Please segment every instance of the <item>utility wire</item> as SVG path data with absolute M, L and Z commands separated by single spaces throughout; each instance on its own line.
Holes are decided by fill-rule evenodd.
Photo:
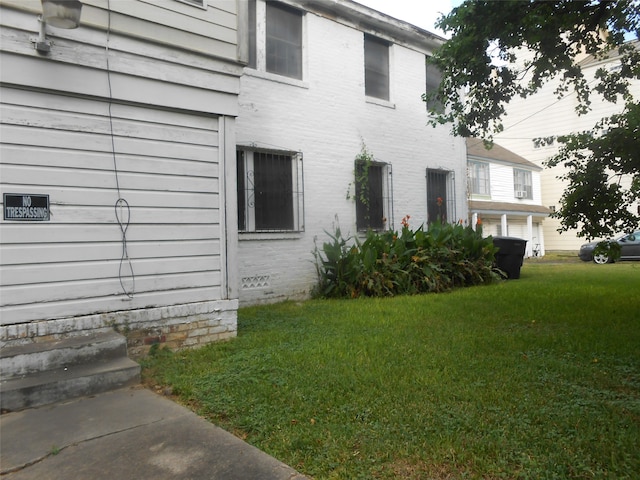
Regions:
M 122 197 L 120 186 L 115 144 L 112 110 L 113 99 L 109 58 L 110 54 L 109 46 L 111 27 L 111 0 L 107 0 L 108 19 L 106 45 L 106 64 L 109 96 L 108 111 L 110 130 L 111 150 L 118 198 L 114 206 L 115 216 L 121 231 L 121 240 L 122 246 L 121 257 L 119 265 L 118 276 L 123 293 L 129 298 L 133 298 L 135 291 L 135 276 L 131 259 L 129 256 L 127 248 L 127 231 L 130 224 L 131 213 L 129 204 L 126 199 Z M 125 284 L 125 277 L 129 277 L 131 281 L 130 289 Z

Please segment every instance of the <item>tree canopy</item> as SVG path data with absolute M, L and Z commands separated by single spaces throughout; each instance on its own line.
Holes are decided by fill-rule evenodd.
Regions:
M 618 114 L 600 120 L 591 130 L 536 140 L 541 144 L 557 141 L 560 145 L 558 154 L 547 161 L 548 166 L 565 165 L 566 173 L 561 177 L 569 182 L 560 202 L 561 207 L 552 215 L 560 219 L 561 231 L 578 228 L 577 234 L 588 238 L 603 237 L 638 228 L 640 216 L 630 210 L 640 198 L 640 102 L 630 91 L 630 82 L 640 80 L 640 50 L 637 42 L 624 41 L 631 35 L 640 36 L 640 0 L 605 1 L 539 0 L 517 0 L 495 1 L 467 0 L 448 15 L 440 18 L 437 25 L 452 36 L 430 60 L 442 71 L 443 79 L 437 91 L 425 94 L 425 99 L 441 101 L 446 109 L 431 111 L 433 124 L 452 122 L 455 135 L 483 138 L 489 144 L 503 129 L 502 119 L 512 98 L 532 96 L 551 80 L 557 80 L 556 96 L 560 97 L 573 90 L 578 98 L 576 115 L 589 112 L 594 91 L 607 101 L 622 104 Z M 621 66 L 615 70 L 597 69 L 595 82 L 587 82 L 579 61 L 585 54 L 600 58 L 615 55 Z M 632 180 L 630 184 L 618 181 L 623 176 Z

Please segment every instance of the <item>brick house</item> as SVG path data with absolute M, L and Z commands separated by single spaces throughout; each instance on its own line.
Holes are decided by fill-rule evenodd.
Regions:
M 237 126 L 239 259 L 240 303 L 254 303 L 307 296 L 317 280 L 313 260 L 314 239 L 321 244 L 337 222 L 344 233 L 357 236 L 368 229 L 399 228 L 400 220 L 408 214 L 414 227 L 443 215 L 448 220 L 467 219 L 466 184 L 466 155 L 464 139 L 451 137 L 448 126 L 434 128 L 427 125 L 427 110 L 420 96 L 439 79 L 424 61 L 445 40 L 431 33 L 348 0 L 322 1 L 294 0 L 273 1 L 250 0 L 249 5 L 249 64 L 241 78 Z M 355 161 L 364 146 L 374 160 L 367 167 L 369 204 L 361 202 L 355 173 L 362 173 L 363 163 Z

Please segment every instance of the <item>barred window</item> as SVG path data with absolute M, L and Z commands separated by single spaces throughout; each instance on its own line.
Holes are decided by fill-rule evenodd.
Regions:
M 391 216 L 391 184 L 390 180 L 391 166 L 383 163 L 367 163 L 359 161 L 355 163 L 356 176 L 355 189 L 356 211 L 356 223 L 358 231 L 373 230 L 383 230 L 392 225 Z
M 238 150 L 237 154 L 238 226 L 239 232 L 304 231 L 303 214 L 302 154 L 297 153 L 289 153 L 246 150 Z
M 455 202 L 455 188 L 453 172 L 436 169 L 427 169 L 426 177 L 427 179 L 427 207 L 428 223 L 440 222 L 444 223 L 451 220 L 456 221 Z
M 274 2 L 267 2 L 266 7 L 266 71 L 302 80 L 302 13 L 296 10 Z
M 365 95 L 386 100 L 390 100 L 389 87 L 389 43 L 378 38 L 365 34 L 364 39 L 365 67 Z
M 514 174 L 514 194 L 516 198 L 529 199 L 533 199 L 532 179 L 532 175 L 531 171 L 527 170 L 517 169 L 514 168 L 513 172 Z
M 470 161 L 468 163 L 468 172 L 469 190 L 471 194 L 481 195 L 490 196 L 490 191 L 489 164 L 484 162 Z

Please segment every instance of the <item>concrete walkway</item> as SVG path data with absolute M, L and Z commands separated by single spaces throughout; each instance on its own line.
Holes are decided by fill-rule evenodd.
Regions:
M 34 479 L 68 480 L 75 479 L 160 479 L 291 480 L 302 480 L 306 478 L 293 469 L 210 423 L 183 407 L 150 391 L 139 387 L 119 390 L 69 402 L 0 415 L 0 471 L 3 480 Z

